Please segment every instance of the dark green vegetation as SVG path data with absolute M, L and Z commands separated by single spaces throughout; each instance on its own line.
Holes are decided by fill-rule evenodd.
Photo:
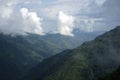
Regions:
M 120 66 L 118 69 L 114 71 L 109 74 L 106 75 L 102 78 L 99 80 L 120 80 Z
M 70 49 L 75 47 L 79 45 L 84 41 L 93 39 L 96 35 L 87 33 L 76 33 L 77 35 L 73 37 L 64 36 L 57 34 L 51 35 L 53 34 L 49 34 L 45 36 L 42 36 L 31 34 L 28 36 L 19 36 L 11 37 L 10 35 L 6 35 L 0 34 L 0 80 L 17 80 L 17 78 L 22 76 L 26 71 L 35 66 L 45 58 L 47 58 L 55 54 L 60 52 L 65 49 Z
M 71 50 L 66 50 L 50 58 L 43 60 L 38 66 L 34 68 L 29 72 L 27 73 L 29 74 L 24 77 L 24 80 L 96 80 L 102 76 L 103 76 L 107 73 L 108 73 L 117 68 L 120 64 L 120 26 L 119 26 L 114 29 L 104 34 L 89 42 L 86 42 L 81 45 L 81 46 Z

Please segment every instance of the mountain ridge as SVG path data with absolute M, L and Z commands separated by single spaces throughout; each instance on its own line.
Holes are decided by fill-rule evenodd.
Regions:
M 107 73 L 108 73 L 114 69 L 118 66 L 120 65 L 119 63 L 120 49 L 119 51 L 120 47 L 120 26 L 119 26 L 114 29 L 108 32 L 107 32 L 91 41 L 83 43 L 82 45 L 74 49 L 70 50 L 64 51 L 61 53 L 50 58 L 46 59 L 40 64 L 37 67 L 33 68 L 25 78 L 25 80 L 96 80 L 103 75 L 104 75 Z
M 0 73 L 1 74 L 0 76 L 3 80 L 7 80 L 11 78 L 13 80 L 18 80 L 15 78 L 21 77 L 21 75 L 30 69 L 35 66 L 39 63 L 44 59 L 56 54 L 60 52 L 65 49 L 70 49 L 76 47 L 77 45 L 81 45 L 82 42 L 88 40 L 90 40 L 95 37 L 95 35 L 89 34 L 87 35 L 92 35 L 87 37 L 86 38 L 86 34 L 82 34 L 82 36 L 78 35 L 77 37 L 71 37 L 59 35 L 58 34 L 54 35 L 51 34 L 51 35 L 42 36 L 33 34 L 29 34 L 28 36 L 13 36 L 0 34 L 0 57 L 1 61 L 0 66 L 1 64 Z M 10 74 L 13 73 L 13 75 Z M 13 68 L 13 72 L 12 70 Z M 17 76 L 14 76 L 15 75 Z M 9 77 L 6 77 L 7 76 Z

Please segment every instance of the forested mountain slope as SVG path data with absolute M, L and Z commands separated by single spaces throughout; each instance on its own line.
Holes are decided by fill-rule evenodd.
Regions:
M 114 29 L 100 36 L 99 36 L 95 39 L 91 41 L 83 43 L 81 46 L 71 50 L 66 50 L 57 55 L 54 56 L 50 58 L 46 59 L 36 67 L 31 70 L 28 74 L 28 75 L 23 78 L 26 80 L 96 80 L 107 73 L 108 73 L 117 68 L 120 64 L 120 26 L 119 26 Z
M 65 36 L 58 34 L 48 34 L 44 36 L 37 35 L 33 34 L 29 34 L 28 36 L 13 36 L 0 34 L 0 80 L 6 80 L 10 79 L 12 80 L 17 78 L 21 75 L 22 75 L 28 70 L 35 66 L 39 63 L 44 59 L 54 55 L 62 51 L 62 50 L 69 49 L 73 48 L 79 45 L 84 41 L 93 39 L 96 35 L 87 33 L 82 34 L 78 32 L 77 32 L 75 36 L 73 37 Z

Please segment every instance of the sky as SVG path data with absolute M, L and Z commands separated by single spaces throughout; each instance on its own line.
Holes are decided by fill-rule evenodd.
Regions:
M 27 35 L 27 33 L 39 34 L 40 35 L 45 35 L 46 33 L 50 33 L 54 34 L 58 33 L 62 35 L 70 36 L 74 36 L 73 32 L 76 28 L 81 30 L 79 31 L 88 32 L 107 31 L 119 25 L 120 25 L 120 15 L 119 17 L 120 11 L 120 0 L 0 0 L 0 33 L 14 35 Z

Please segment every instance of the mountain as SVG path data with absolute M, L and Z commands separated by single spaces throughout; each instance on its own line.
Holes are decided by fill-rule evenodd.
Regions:
M 61 53 L 49 58 L 42 61 L 39 65 L 35 67 L 27 73 L 23 80 L 96 80 L 107 73 L 108 73 L 117 68 L 120 64 L 120 26 L 119 26 L 114 29 L 110 31 L 103 34 L 104 35 L 99 36 L 93 40 L 88 42 L 85 42 L 80 46 L 74 49 L 68 50 L 66 50 L 62 52 Z
M 35 64 L 41 61 L 42 57 L 43 56 L 41 56 L 33 49 L 31 49 L 32 46 L 21 37 L 17 36 L 19 37 L 15 37 L 7 36 L 1 34 L 0 37 L 0 79 L 3 80 L 16 79 L 17 76 L 20 75 L 31 67 Z
M 120 66 L 119 68 L 112 72 L 106 75 L 99 80 L 120 80 Z
M 87 41 L 92 39 L 97 35 L 95 34 L 89 33 L 79 34 L 79 33 L 75 31 L 76 33 L 75 37 L 63 36 L 59 34 L 48 34 L 44 36 L 37 35 L 33 34 L 29 34 L 28 36 L 15 36 L 13 37 L 9 35 L 6 35 L 0 34 L 0 80 L 17 80 L 17 78 L 22 76 L 25 72 L 35 66 L 39 63 L 44 59 L 56 54 L 62 51 L 62 50 L 69 49 L 73 48 L 79 45 L 84 41 Z

